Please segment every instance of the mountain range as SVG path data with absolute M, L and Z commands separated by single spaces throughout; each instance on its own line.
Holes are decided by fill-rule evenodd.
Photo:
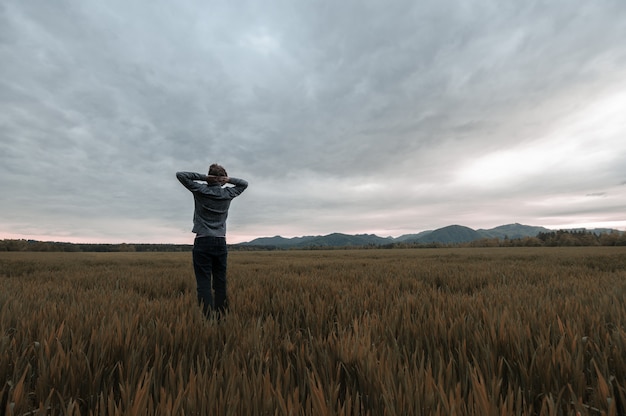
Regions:
M 487 238 L 512 239 L 536 236 L 540 233 L 548 233 L 556 231 L 544 227 L 525 225 L 516 223 L 504 225 L 489 229 L 480 229 L 476 230 L 462 225 L 452 225 L 437 229 L 425 231 L 415 234 L 407 234 L 397 237 L 382 237 L 372 234 L 359 234 L 353 235 L 336 233 L 320 236 L 307 236 L 288 238 L 279 236 L 258 238 L 251 241 L 237 244 L 239 246 L 252 246 L 273 247 L 283 249 L 317 247 L 368 246 L 378 246 L 398 243 L 415 244 L 427 244 L 431 243 L 452 244 L 465 243 Z M 598 233 L 613 231 L 608 229 L 594 229 L 586 231 Z

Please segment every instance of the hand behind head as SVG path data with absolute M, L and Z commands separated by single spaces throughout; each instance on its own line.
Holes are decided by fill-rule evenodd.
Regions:
M 223 185 L 227 183 L 228 183 L 229 178 L 227 176 L 223 176 L 207 175 L 207 183 L 210 184 L 218 184 Z

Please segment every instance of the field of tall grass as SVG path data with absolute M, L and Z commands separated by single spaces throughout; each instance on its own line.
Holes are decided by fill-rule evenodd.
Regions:
M 229 253 L 229 289 L 231 310 L 225 321 L 204 320 L 196 302 L 191 253 L 0 253 L 0 415 L 233 415 L 626 415 L 626 247 L 568 248 L 425 249 L 241 252 Z

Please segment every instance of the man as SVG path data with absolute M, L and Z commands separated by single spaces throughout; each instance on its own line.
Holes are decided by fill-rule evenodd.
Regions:
M 228 307 L 226 280 L 227 257 L 226 234 L 226 221 L 231 200 L 239 195 L 247 188 L 248 184 L 246 180 L 228 177 L 226 170 L 218 164 L 212 164 L 209 169 L 208 175 L 190 172 L 177 172 L 175 177 L 193 194 L 195 207 L 194 211 L 192 232 L 196 233 L 193 249 L 193 263 L 197 284 L 197 297 L 206 317 L 210 317 L 212 312 L 216 313 L 218 319 L 225 313 Z

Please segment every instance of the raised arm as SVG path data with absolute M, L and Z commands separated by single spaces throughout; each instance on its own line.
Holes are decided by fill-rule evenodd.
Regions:
M 232 187 L 225 187 L 224 191 L 228 193 L 233 198 L 241 194 L 248 186 L 248 181 L 241 179 L 232 177 L 222 176 L 206 175 L 193 172 L 177 172 L 176 175 L 177 179 L 188 189 L 193 192 L 202 190 L 203 185 L 196 181 L 204 181 L 208 183 L 218 183 L 222 185 L 227 183 L 233 185 Z
M 197 191 L 201 185 L 195 181 L 207 181 L 207 175 L 205 175 L 193 172 L 177 172 L 176 175 L 177 179 L 181 182 L 181 184 L 191 191 Z
M 227 177 L 222 177 L 226 181 L 224 182 L 235 186 L 231 187 L 226 187 L 225 190 L 233 197 L 240 195 L 248 186 L 248 181 L 239 178 Z

